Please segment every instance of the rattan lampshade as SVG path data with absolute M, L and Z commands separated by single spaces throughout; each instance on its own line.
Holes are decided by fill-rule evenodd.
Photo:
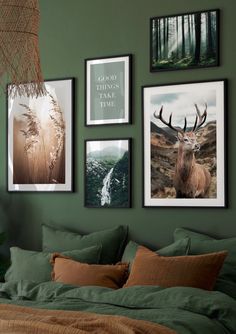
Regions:
M 40 15 L 39 11 L 38 0 L 0 0 L 0 84 L 5 90 L 6 83 L 11 83 L 9 93 L 15 95 L 39 96 L 45 94 L 45 89 L 41 70 L 40 61 L 38 40 L 38 36 Z

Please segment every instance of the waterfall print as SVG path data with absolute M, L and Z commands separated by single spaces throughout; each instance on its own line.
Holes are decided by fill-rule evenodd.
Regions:
M 107 175 L 105 177 L 103 181 L 103 187 L 101 193 L 101 206 L 104 206 L 106 204 L 110 205 L 111 200 L 111 196 L 110 191 L 111 181 L 112 173 L 114 168 L 111 168 Z
M 121 208 L 130 207 L 130 145 L 131 139 L 122 139 L 120 140 L 87 140 L 85 143 L 86 158 L 85 165 L 85 207 L 110 208 L 114 207 Z
M 218 33 L 219 10 L 211 10 L 200 12 L 190 13 L 176 16 L 156 17 L 151 19 L 151 71 L 172 70 L 199 67 L 218 66 L 218 44 L 219 40 Z

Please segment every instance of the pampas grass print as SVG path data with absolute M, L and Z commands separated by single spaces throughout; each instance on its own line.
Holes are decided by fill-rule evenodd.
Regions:
M 26 154 L 32 154 L 35 150 L 35 146 L 39 143 L 40 123 L 35 112 L 26 105 L 24 104 L 18 104 L 21 106 L 26 109 L 27 112 L 21 115 L 26 118 L 27 130 L 20 130 L 25 138 L 25 141 L 24 150 Z
M 49 115 L 52 122 L 52 125 L 55 131 L 55 135 L 57 140 L 56 147 L 53 147 L 53 149 L 50 153 L 50 157 L 49 168 L 50 171 L 49 176 L 49 184 L 52 180 L 53 183 L 58 183 L 57 179 L 52 179 L 52 174 L 56 164 L 60 157 L 64 148 L 65 142 L 65 123 L 64 121 L 62 112 L 60 107 L 56 100 L 55 100 L 51 94 L 49 94 L 53 108 L 51 110 Z
M 52 108 L 44 112 L 49 114 L 47 122 L 42 123 L 39 118 L 37 112 L 25 104 L 19 104 L 19 107 L 24 108 L 24 111 L 18 119 L 14 118 L 13 167 L 13 181 L 17 184 L 40 184 L 61 183 L 65 183 L 65 122 L 63 117 L 63 113 L 56 99 L 51 94 L 47 94 Z

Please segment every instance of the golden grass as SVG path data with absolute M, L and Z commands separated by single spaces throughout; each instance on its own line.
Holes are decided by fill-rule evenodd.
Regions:
M 36 111 L 33 110 L 25 104 L 19 104 L 24 110 L 19 118 L 14 117 L 13 124 L 13 184 L 40 184 L 61 183 L 65 183 L 65 122 L 63 117 L 63 113 L 59 105 L 52 95 L 48 94 L 53 109 L 47 110 L 44 111 L 48 113 L 48 121 L 45 123 L 41 123 Z

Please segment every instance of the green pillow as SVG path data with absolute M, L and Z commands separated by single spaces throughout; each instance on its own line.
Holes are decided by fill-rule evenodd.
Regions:
M 127 226 L 119 226 L 114 228 L 96 232 L 91 233 L 83 236 L 77 233 L 66 231 L 64 231 L 45 225 L 42 226 L 43 240 L 43 251 L 52 252 L 59 252 L 76 249 L 80 249 L 92 246 L 97 244 L 102 245 L 102 249 L 100 262 L 103 264 L 113 264 L 119 261 L 122 253 L 127 236 L 128 230 Z
M 40 282 L 51 281 L 51 275 L 52 267 L 50 261 L 52 253 L 44 252 L 40 252 L 24 250 L 15 246 L 10 249 L 11 253 L 11 265 L 5 275 L 5 281 L 12 281 L 27 280 L 36 282 Z M 78 250 L 68 251 L 61 253 L 61 254 L 69 257 L 77 261 L 85 263 L 94 264 L 100 263 L 99 262 L 102 246 L 94 246 L 82 250 Z
M 188 230 L 183 228 L 176 228 L 174 232 L 174 241 L 179 240 L 183 238 L 196 238 L 200 241 L 201 239 L 202 241 L 209 240 L 217 240 L 205 234 Z
M 178 256 L 187 255 L 188 253 L 190 239 L 188 238 L 184 238 L 172 244 L 158 250 L 155 252 L 162 256 Z M 122 261 L 123 262 L 129 263 L 131 268 L 137 249 L 140 245 L 133 241 L 129 241 L 124 251 L 121 262 Z
M 220 239 L 218 240 L 205 235 L 201 233 L 193 232 L 183 228 L 177 228 L 174 233 L 174 240 L 181 240 L 181 238 L 189 237 L 191 240 L 189 254 L 195 255 L 226 250 L 228 251 L 228 255 L 220 272 L 219 277 L 217 280 L 215 288 L 216 289 L 225 293 L 229 294 L 229 291 L 231 291 L 230 295 L 234 298 L 236 298 L 236 238 Z

